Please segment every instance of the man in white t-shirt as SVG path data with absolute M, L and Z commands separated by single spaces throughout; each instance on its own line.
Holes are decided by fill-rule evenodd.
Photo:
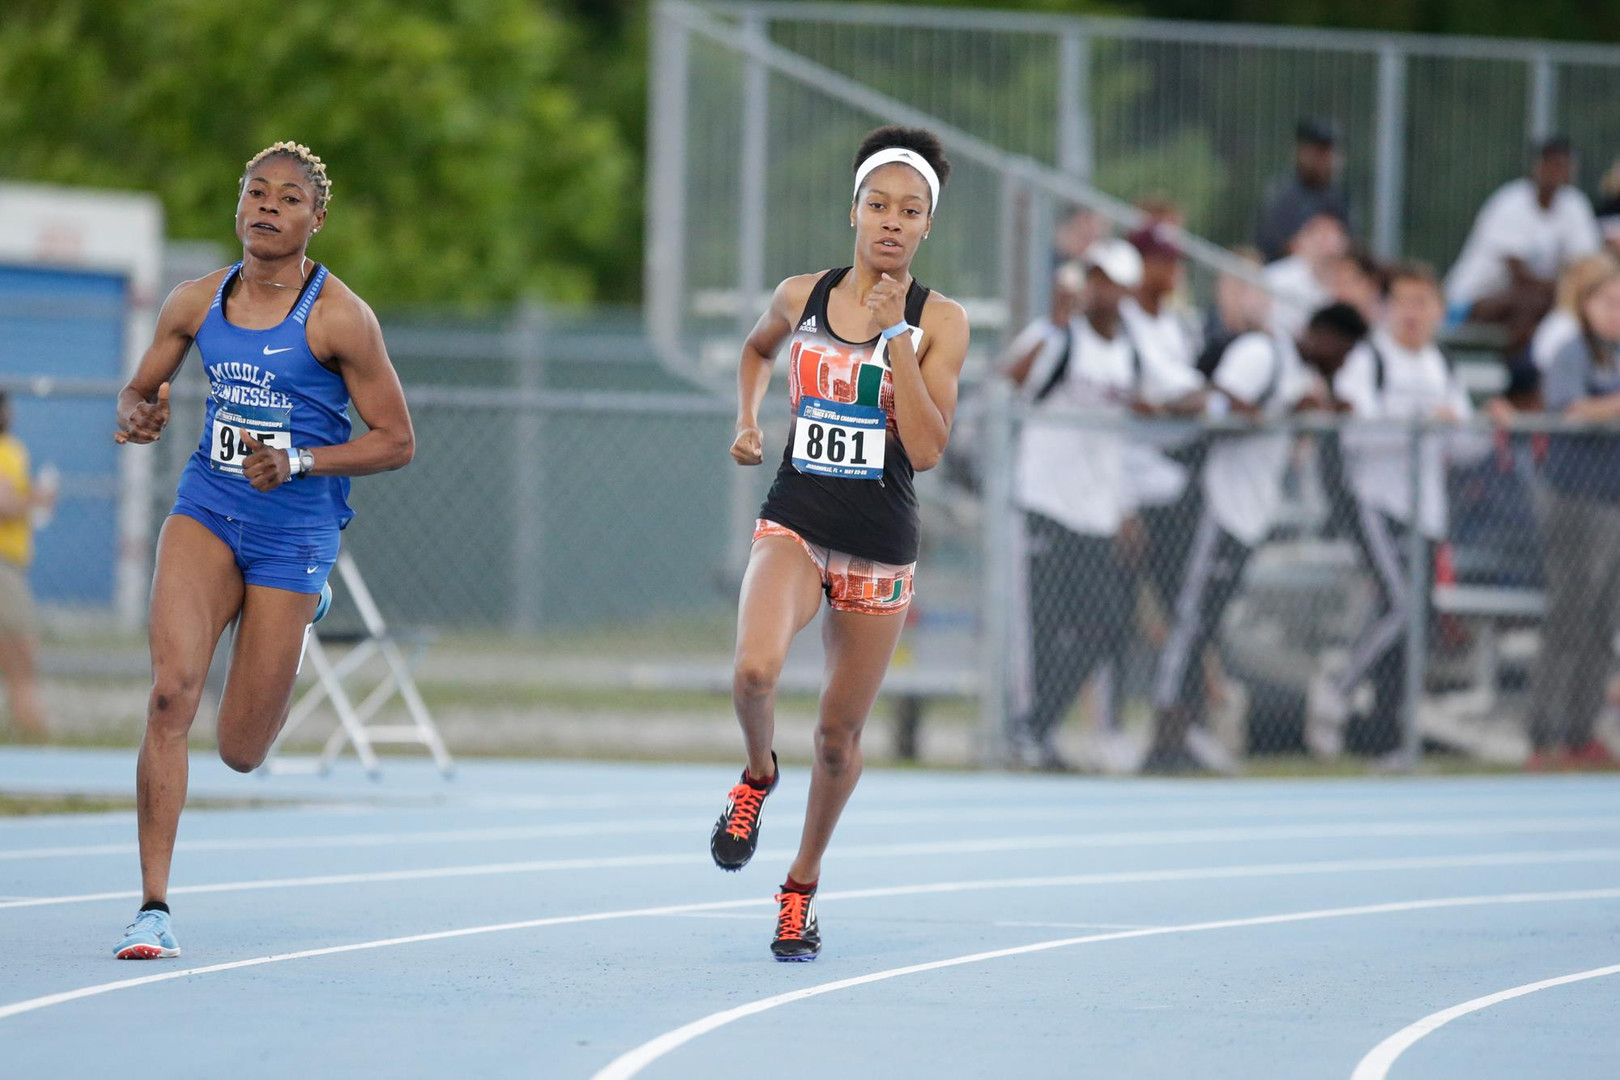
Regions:
M 1218 436 L 1209 450 L 1202 481 L 1204 504 L 1178 588 L 1173 629 L 1160 657 L 1155 677 L 1155 735 L 1143 771 L 1165 773 L 1202 772 L 1203 766 L 1187 748 L 1187 733 L 1200 716 L 1204 700 L 1200 657 L 1218 629 L 1225 610 L 1235 596 L 1250 555 L 1268 536 L 1282 499 L 1282 483 L 1293 438 L 1286 430 Z M 1274 424 L 1303 409 L 1335 409 L 1329 382 L 1367 330 L 1365 320 L 1351 306 L 1337 302 L 1313 314 L 1297 342 L 1274 334 L 1253 332 L 1235 339 L 1223 353 L 1211 376 L 1211 404 L 1222 403 L 1234 414 Z
M 1135 610 L 1128 576 L 1117 545 L 1118 532 L 1130 505 L 1124 478 L 1125 419 L 1132 413 L 1195 411 L 1201 407 L 1201 381 L 1194 369 L 1169 362 L 1155 351 L 1134 349 L 1123 329 L 1119 305 L 1141 281 L 1142 261 L 1135 248 L 1120 239 L 1106 239 L 1093 244 L 1084 257 L 1082 313 L 1062 323 L 1049 322 L 1006 370 L 1032 409 L 1020 432 L 1014 494 L 1026 518 L 1030 658 L 1033 670 L 1033 702 L 1013 723 L 1011 734 L 1017 753 L 1029 763 L 1058 769 L 1063 764 L 1054 747 L 1055 732 L 1093 670 L 1113 656 Z M 1060 267 L 1060 280 L 1073 269 Z
M 1351 696 L 1359 683 L 1370 676 L 1376 699 L 1371 715 L 1348 729 L 1353 751 L 1378 756 L 1399 748 L 1401 708 L 1405 692 L 1405 638 L 1411 615 L 1410 562 L 1413 499 L 1410 433 L 1390 425 L 1420 420 L 1457 424 L 1473 416 L 1472 403 L 1434 339 L 1445 317 L 1437 276 L 1424 264 L 1407 262 L 1390 273 L 1386 322 L 1352 353 L 1334 380 L 1335 395 L 1349 406 L 1352 418 L 1370 423 L 1346 426 L 1342 439 L 1348 486 L 1356 506 L 1351 531 L 1379 592 L 1379 608 L 1359 636 L 1346 666 L 1334 675 L 1313 680 L 1307 705 L 1306 744 L 1316 754 L 1333 757 L 1345 748 Z M 1428 433 L 1419 444 L 1418 528 L 1424 539 L 1424 581 L 1430 578 L 1434 547 L 1447 533 L 1446 455 L 1455 439 Z
M 1272 295 L 1271 310 L 1271 331 L 1291 340 L 1300 336 L 1310 315 L 1334 300 L 1334 276 L 1337 264 L 1348 252 L 1349 242 L 1344 225 L 1335 215 L 1323 212 L 1309 218 L 1291 241 L 1289 255 L 1265 266 L 1262 277 Z
M 1461 252 L 1445 280 L 1445 298 L 1451 318 L 1503 325 L 1507 329 L 1509 354 L 1516 354 L 1527 346 L 1538 322 L 1552 307 L 1555 281 L 1566 263 L 1600 249 L 1601 236 L 1590 201 L 1573 183 L 1574 157 L 1568 138 L 1558 137 L 1542 143 L 1530 176 L 1505 183 L 1484 203 Z

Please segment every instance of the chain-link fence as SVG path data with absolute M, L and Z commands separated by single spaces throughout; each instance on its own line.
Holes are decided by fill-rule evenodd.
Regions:
M 387 619 L 411 640 L 427 641 L 421 676 L 455 747 L 601 752 L 715 753 L 736 737 L 728 709 L 736 602 L 755 517 L 787 433 L 785 409 L 764 418 L 771 449 L 764 467 L 743 470 L 730 460 L 735 403 L 684 387 L 646 363 L 625 367 L 617 381 L 665 390 L 539 389 L 534 384 L 573 382 L 562 347 L 548 371 L 505 377 L 521 364 L 500 347 L 439 365 L 436 385 L 407 385 L 418 449 L 410 468 L 353 481 L 350 501 L 358 514 L 343 538 Z M 200 436 L 206 390 L 189 364 L 177 382 L 171 425 L 158 445 L 120 450 L 100 473 L 65 474 L 54 519 L 38 531 L 31 580 L 43 618 L 47 691 L 65 736 L 99 738 L 138 732 L 146 659 L 140 624 L 120 629 L 110 589 L 86 593 L 111 567 L 120 544 L 113 530 L 84 528 L 85 517 L 115 519 L 135 500 L 146 524 L 130 557 L 148 582 L 156 541 L 182 471 Z M 977 509 L 939 475 L 918 484 L 927 528 L 926 564 L 905 645 L 895 662 L 894 699 L 881 710 L 897 717 L 899 741 L 913 740 L 921 702 L 950 701 L 950 758 L 974 759 L 975 629 L 979 551 Z M 24 439 L 59 413 L 83 417 L 80 431 L 109 439 L 115 384 L 8 383 Z M 821 672 L 818 634 L 805 633 L 784 676 L 784 709 L 812 712 Z M 359 615 L 341 587 L 322 633 L 340 640 L 361 632 Z M 432 340 L 403 333 L 401 369 L 423 367 Z M 119 474 L 135 458 L 143 483 L 128 487 Z M 501 388 L 454 384 L 476 379 L 509 383 Z M 553 716 L 568 730 L 547 731 Z
M 898 718 L 900 740 L 941 736 L 942 757 L 1105 770 L 1263 767 L 1267 760 L 1335 759 L 1357 769 L 1405 766 L 1419 751 L 1493 763 L 1597 753 L 1611 731 L 1620 527 L 1620 436 L 1527 416 L 1511 431 L 1483 426 L 1390 427 L 1307 417 L 1267 422 L 1147 421 L 1015 401 L 995 382 L 969 389 L 949 460 L 921 478 L 925 535 L 916 603 L 881 713 Z M 411 389 L 419 457 L 403 472 L 354 482 L 357 519 L 345 538 L 390 620 L 440 635 L 428 654 L 475 714 L 490 683 L 712 695 L 716 738 L 732 737 L 725 712 L 737 588 L 753 516 L 773 468 L 739 469 L 728 461 L 732 403 L 702 395 L 436 387 Z M 34 588 L 47 617 L 46 651 L 87 678 L 140 675 L 140 639 L 114 637 L 82 591 L 109 563 L 104 534 L 82 522 L 115 513 L 121 486 L 113 471 L 101 476 L 64 476 L 56 518 L 38 532 Z M 167 438 L 150 450 L 150 523 L 158 527 L 199 426 L 201 395 L 183 386 Z M 12 388 L 19 419 L 55 405 L 110 414 L 111 387 Z M 821 676 L 814 635 L 806 634 L 785 675 L 788 692 L 813 693 Z M 1389 499 L 1367 491 L 1368 475 L 1440 503 L 1439 520 Z M 1031 493 L 1031 469 L 1080 496 L 1067 504 Z M 663 733 L 679 752 L 702 752 L 711 735 Z M 1408 480 L 1443 459 L 1443 492 Z M 620 752 L 642 751 L 634 725 L 614 737 Z M 776 416 L 766 440 L 778 446 L 786 424 Z
M 1613 685 L 1620 598 L 1613 548 L 1620 508 L 1610 471 L 1620 462 L 1620 436 L 1547 417 L 1519 417 L 1511 427 L 1322 419 L 1176 424 L 1003 402 L 1001 427 L 1017 432 L 998 491 L 1008 553 L 985 559 L 1001 583 L 985 595 L 1009 599 L 984 611 L 990 635 L 1009 638 L 1004 754 L 1015 763 L 1112 771 L 1240 770 L 1276 757 L 1339 761 L 1358 768 L 1404 768 L 1425 754 L 1501 764 L 1605 761 L 1620 752 L 1620 685 Z

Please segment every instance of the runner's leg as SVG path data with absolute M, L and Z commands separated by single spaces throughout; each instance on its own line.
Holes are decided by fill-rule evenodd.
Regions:
M 788 872 L 791 880 L 810 885 L 819 880 L 821 861 L 838 820 L 860 776 L 863 763 L 860 737 L 906 621 L 903 612 L 880 615 L 832 610 L 827 615 L 823 635 L 826 658 L 826 679 L 821 698 L 808 806 L 799 851 Z
M 185 801 L 188 773 L 187 738 L 196 713 L 209 664 L 220 635 L 242 606 L 243 580 L 231 549 L 200 522 L 180 514 L 168 517 L 159 539 L 150 610 L 152 682 L 145 729 L 137 765 L 137 809 L 144 901 L 165 900 L 178 820 Z
M 286 719 L 290 706 L 305 629 L 313 618 L 320 595 L 252 585 L 245 587 L 245 596 L 218 720 L 218 746 L 221 759 L 233 769 L 245 773 L 259 767 Z
M 792 638 L 814 618 L 822 599 L 820 571 L 801 545 L 794 539 L 768 535 L 754 542 L 742 586 L 734 662 L 733 705 L 744 736 L 749 775 L 759 781 L 768 781 L 773 773 L 772 752 L 776 687 Z

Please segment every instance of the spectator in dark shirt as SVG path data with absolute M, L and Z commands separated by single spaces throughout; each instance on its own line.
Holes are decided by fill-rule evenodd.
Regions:
M 1296 129 L 1295 169 L 1292 175 L 1280 178 L 1269 187 L 1264 200 L 1257 229 L 1256 244 L 1267 263 L 1288 256 L 1293 237 L 1311 218 L 1324 213 L 1334 215 L 1348 230 L 1351 223 L 1347 196 L 1336 180 L 1338 160 L 1335 135 L 1330 126 L 1320 120 L 1300 121 Z

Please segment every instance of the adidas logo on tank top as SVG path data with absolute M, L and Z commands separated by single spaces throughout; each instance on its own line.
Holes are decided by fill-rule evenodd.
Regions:
M 815 316 L 811 315 L 802 322 L 798 328 L 798 332 L 811 333 L 817 332 L 817 322 Z

